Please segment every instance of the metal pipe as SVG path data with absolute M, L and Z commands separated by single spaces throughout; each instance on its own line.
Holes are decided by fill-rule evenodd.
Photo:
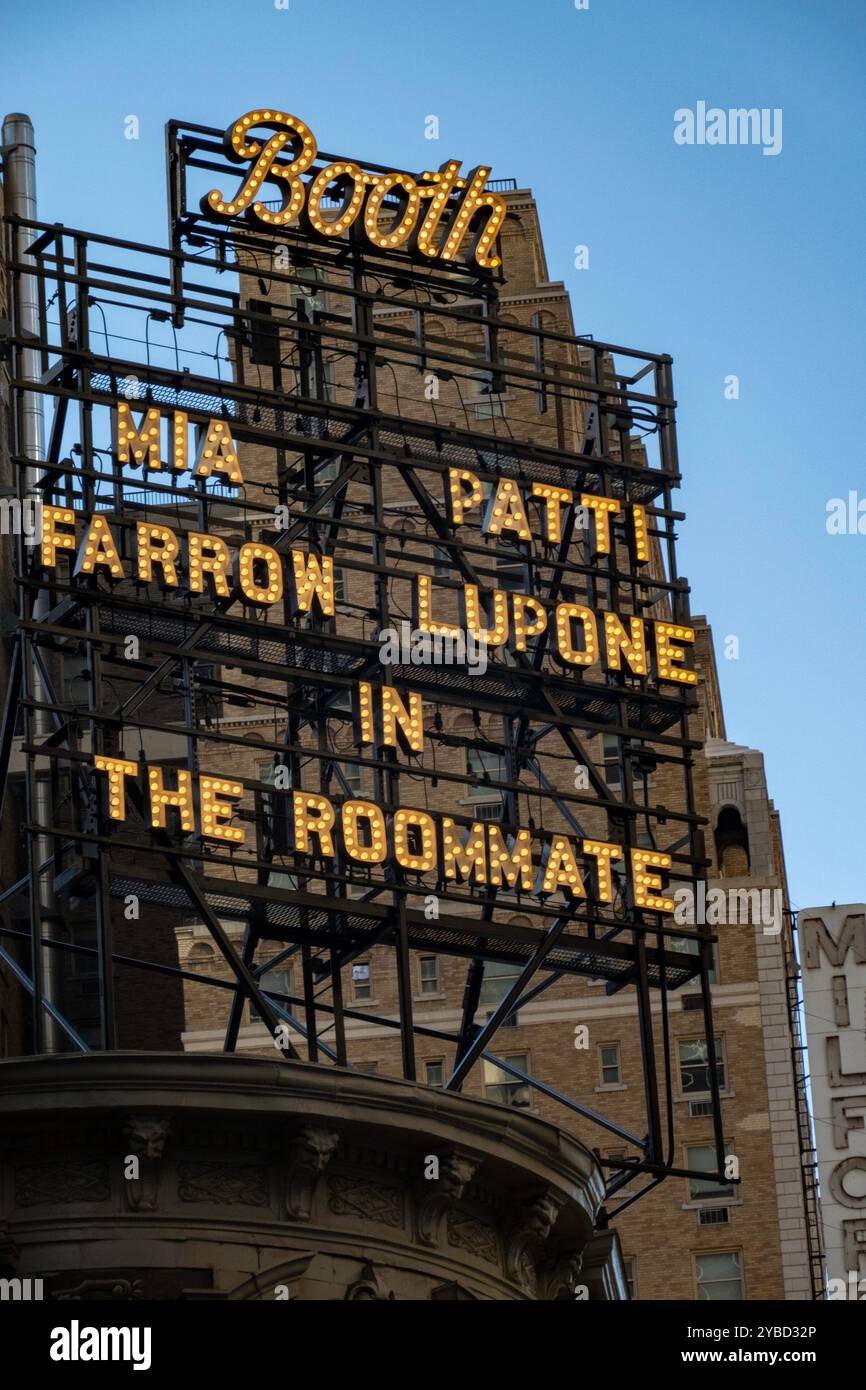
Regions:
M 35 221 L 37 215 L 36 190 L 36 154 L 34 129 L 28 116 L 17 112 L 4 118 L 2 130 L 5 208 L 8 215 Z M 25 469 L 24 496 L 39 497 L 37 485 L 44 459 L 44 428 L 42 394 L 36 391 L 24 391 L 21 396 L 18 419 L 20 427 L 19 453 L 34 465 Z M 60 1050 L 59 1034 L 54 1012 L 58 1003 L 59 979 L 55 954 L 40 947 L 40 970 L 33 977 L 40 980 L 46 1007 L 44 1046 L 47 1053 Z M 36 343 L 40 336 L 38 276 L 20 272 L 13 279 L 18 332 L 31 335 Z M 31 892 L 37 893 L 40 916 L 56 916 L 56 905 L 49 877 L 36 871 L 36 883 L 31 882 Z M 50 826 L 52 818 L 49 780 L 36 774 L 35 783 L 37 823 Z M 40 351 L 25 347 L 19 350 L 20 376 L 26 381 L 41 382 Z M 11 230 L 17 262 L 36 265 L 34 258 L 26 253 L 33 233 L 21 225 Z M 44 681 L 36 663 L 25 676 L 36 701 L 45 699 Z M 53 849 L 49 835 L 42 834 L 37 837 L 35 857 L 38 865 L 50 858 Z M 39 739 L 51 733 L 50 717 L 37 709 L 33 716 L 34 731 Z M 47 612 L 48 595 L 42 592 L 35 598 L 33 617 Z M 38 998 L 33 1005 L 37 1013 L 43 1006 Z

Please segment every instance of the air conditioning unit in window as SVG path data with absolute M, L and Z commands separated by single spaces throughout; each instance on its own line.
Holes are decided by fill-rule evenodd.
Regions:
M 706 1226 L 721 1224 L 730 1224 L 730 1210 L 726 1207 L 710 1207 L 699 1210 L 699 1225 Z
M 712 1104 L 711 1100 L 689 1100 L 689 1116 L 694 1118 L 712 1116 Z
M 701 994 L 691 994 L 682 997 L 682 1007 L 683 1011 L 696 1010 L 702 1008 L 703 999 Z

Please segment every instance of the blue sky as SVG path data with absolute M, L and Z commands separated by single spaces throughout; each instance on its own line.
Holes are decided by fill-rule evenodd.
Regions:
M 684 485 L 680 568 L 693 584 L 692 611 L 708 614 L 716 637 L 729 738 L 764 751 L 771 795 L 781 810 L 792 896 L 799 907 L 866 898 L 860 858 L 866 766 L 866 534 L 828 535 L 825 522 L 829 498 L 866 495 L 866 309 L 863 270 L 866 9 L 860 0 L 789 4 L 789 0 L 729 0 L 723 7 L 686 0 L 595 0 L 579 12 L 571 0 L 417 3 L 386 0 L 292 0 L 281 10 L 270 0 L 151 0 L 138 6 L 83 0 L 71 6 L 18 7 L 4 18 L 0 82 L 5 109 L 26 111 L 36 124 L 41 218 L 162 245 L 165 237 L 163 125 L 170 116 L 223 128 L 245 110 L 271 102 L 306 119 L 325 150 L 415 170 L 454 156 L 534 188 L 540 209 L 551 277 L 567 281 L 577 332 L 673 355 Z M 782 150 L 773 158 L 756 146 L 680 146 L 673 140 L 674 112 L 703 100 L 710 107 L 782 108 Z M 575 245 L 589 246 L 589 270 L 574 269 Z M 440 141 L 425 140 L 425 117 L 439 117 Z M 725 377 L 739 377 L 739 400 L 725 400 Z M 129 114 L 141 122 L 137 142 L 123 136 Z M 739 659 L 723 656 L 728 635 L 739 638 Z

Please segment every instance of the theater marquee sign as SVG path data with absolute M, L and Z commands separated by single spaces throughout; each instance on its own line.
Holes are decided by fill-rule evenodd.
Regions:
M 671 914 L 675 905 L 661 876 L 672 868 L 672 856 L 658 850 L 560 834 L 539 841 L 528 826 L 505 836 L 497 825 L 475 821 L 467 831 L 450 818 L 403 805 L 390 818 L 371 800 L 351 799 L 338 806 L 320 793 L 291 789 L 295 850 L 331 860 L 338 854 L 359 865 L 385 864 L 480 887 L 519 889 L 544 897 L 562 890 L 571 901 L 587 898 L 584 882 L 589 873 L 596 905 L 610 905 L 614 900 L 613 868 L 622 860 L 637 908 Z M 161 522 L 82 514 L 66 507 L 45 506 L 39 559 L 44 572 L 69 564 L 74 581 L 99 576 L 111 587 L 131 582 L 237 602 L 255 613 L 287 600 L 292 615 L 337 619 L 333 557 L 308 546 L 284 553 L 257 540 L 232 550 L 218 534 L 177 530 Z M 415 629 L 432 637 L 466 632 L 486 648 L 526 653 L 529 640 L 550 631 L 552 653 L 561 669 L 623 672 L 663 687 L 695 686 L 697 675 L 687 662 L 695 630 L 682 624 L 596 609 L 573 601 L 550 602 L 538 594 L 494 589 L 488 618 L 477 585 L 465 582 L 459 595 L 460 626 L 437 617 L 438 589 L 430 575 L 414 576 L 413 619 Z M 501 477 L 486 503 L 480 478 L 468 468 L 450 468 L 446 476 L 441 508 L 454 537 L 476 518 L 485 536 L 514 538 L 539 547 L 561 540 L 563 510 L 579 504 L 592 516 L 594 553 L 610 554 L 614 521 L 629 532 L 638 567 L 649 561 L 646 510 L 640 505 L 536 481 L 522 488 L 513 479 Z M 244 785 L 222 772 L 194 780 L 191 770 L 177 769 L 170 787 L 161 768 L 118 757 L 98 756 L 94 766 L 104 776 L 109 820 L 126 820 L 128 779 L 146 784 L 151 827 L 164 829 L 169 806 L 184 833 L 197 832 L 206 840 L 243 844 L 245 830 L 229 824 Z M 194 478 L 216 476 L 236 488 L 244 481 L 238 451 L 226 421 L 211 418 L 200 431 L 196 452 L 190 450 L 188 413 L 174 410 L 164 422 L 157 407 L 145 407 L 137 421 L 127 401 L 114 405 L 114 451 L 121 465 L 146 472 L 189 471 Z M 425 733 L 422 694 L 359 680 L 353 692 L 354 742 L 360 751 L 376 746 L 409 755 L 423 752 Z
M 866 1292 L 866 906 L 862 903 L 802 910 L 798 916 L 803 986 L 826 1259 L 830 1280 L 829 1297 L 863 1297 Z
M 367 170 L 345 157 L 314 169 L 319 147 L 312 131 L 301 119 L 279 110 L 261 109 L 244 114 L 227 129 L 224 138 L 225 153 L 232 162 L 247 166 L 241 185 L 232 191 L 214 188 L 200 201 L 203 215 L 227 222 L 243 218 L 258 228 L 276 231 L 297 223 L 305 231 L 326 239 L 343 238 L 356 225 L 369 245 L 388 252 L 406 248 L 434 261 L 451 262 L 464 258 L 487 270 L 501 265 L 494 246 L 506 214 L 505 199 L 485 186 L 491 167 L 480 165 L 461 177 L 461 161 L 448 158 L 437 170 L 416 174 L 399 171 Z M 268 182 L 282 193 L 277 207 L 263 198 Z

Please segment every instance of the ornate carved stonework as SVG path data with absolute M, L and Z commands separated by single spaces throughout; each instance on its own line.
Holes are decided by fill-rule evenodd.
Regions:
M 143 1286 L 141 1280 L 116 1279 L 87 1279 L 73 1287 L 55 1290 L 52 1294 L 52 1299 L 59 1301 L 82 1301 L 93 1298 L 96 1294 L 100 1294 L 100 1301 L 133 1301 L 143 1298 Z
M 169 1118 L 149 1115 L 135 1115 L 130 1117 L 124 1129 L 124 1137 L 127 1147 L 125 1158 L 131 1155 L 139 1159 L 139 1177 L 128 1178 L 124 1172 L 124 1189 L 129 1209 L 136 1211 L 156 1211 L 159 1165 L 172 1126 Z
M 309 1124 L 303 1127 L 290 1145 L 287 1156 L 285 1195 L 286 1214 L 291 1219 L 308 1220 L 311 1212 L 313 1196 L 321 1174 L 333 1156 L 339 1141 L 339 1134 L 336 1129 Z
M 393 1291 L 387 1291 L 376 1268 L 372 1263 L 368 1262 L 364 1267 L 358 1279 L 347 1288 L 344 1301 L 389 1301 L 395 1298 Z
M 124 1135 L 128 1143 L 130 1151 L 141 1157 L 156 1161 L 162 1157 L 165 1145 L 171 1129 L 171 1120 L 165 1116 L 142 1115 L 131 1115 L 124 1129 Z
M 447 1240 L 449 1246 L 465 1250 L 478 1258 L 494 1263 L 498 1262 L 498 1253 L 496 1236 L 493 1230 L 473 1217 L 457 1211 L 449 1211 L 447 1217 Z
M 20 1206 L 28 1207 L 46 1204 L 88 1203 L 108 1201 L 110 1197 L 109 1168 L 107 1162 L 95 1161 L 36 1164 L 22 1166 L 15 1169 L 15 1200 Z
M 45 1296 L 77 1304 L 108 1298 L 292 1301 L 516 1301 L 572 1298 L 577 1277 L 593 1300 L 625 1297 L 625 1275 L 616 1235 L 601 1231 L 604 1181 L 594 1157 L 579 1141 L 529 1113 L 346 1068 L 211 1054 L 107 1053 L 74 1058 L 62 1054 L 0 1062 L 0 1277 L 45 1278 Z
M 579 1251 L 563 1251 L 545 1263 L 539 1274 L 539 1292 L 545 1300 L 555 1301 L 574 1298 L 575 1286 L 579 1283 L 582 1266 L 582 1257 Z
M 181 1201 L 190 1203 L 241 1204 L 249 1206 L 266 1206 L 269 1200 L 268 1185 L 268 1168 L 261 1166 L 198 1162 L 186 1162 L 178 1165 L 178 1196 Z
M 435 1246 L 438 1242 L 444 1215 L 453 1208 L 462 1196 L 466 1187 L 479 1167 L 478 1160 L 460 1152 L 453 1152 L 440 1160 L 438 1179 L 427 1180 L 418 1203 L 416 1216 L 418 1240 L 424 1245 Z
M 332 1212 L 339 1215 L 351 1215 L 396 1228 L 402 1227 L 404 1222 L 403 1209 L 403 1194 L 398 1187 L 377 1184 L 365 1178 L 343 1175 L 334 1175 L 328 1179 L 329 1207 Z
M 534 1293 L 536 1282 L 536 1265 L 563 1203 L 562 1195 L 548 1188 L 533 1193 L 526 1198 L 519 1216 L 510 1233 L 506 1248 L 506 1272 L 508 1277 L 520 1285 L 529 1293 Z

